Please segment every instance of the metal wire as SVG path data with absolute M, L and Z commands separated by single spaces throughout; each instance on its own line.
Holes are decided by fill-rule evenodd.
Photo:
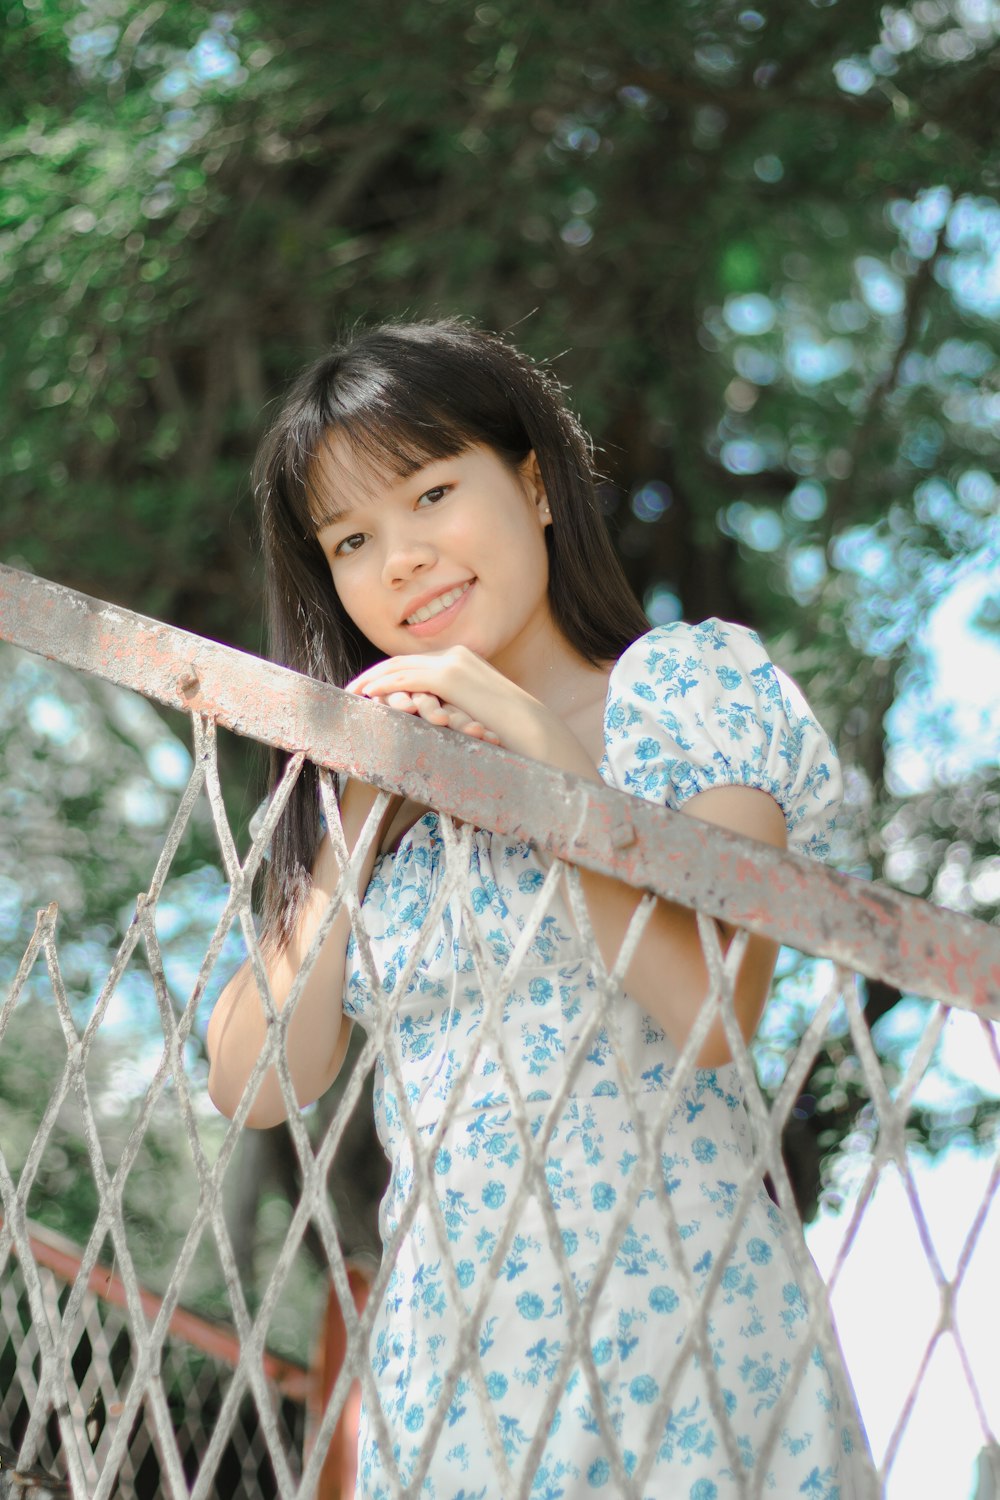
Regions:
M 987 1446 L 997 1441 L 957 1323 L 956 1298 L 1000 1181 L 998 1161 L 950 1280 L 940 1266 L 914 1186 L 905 1133 L 915 1091 L 930 1063 L 952 1004 L 977 1011 L 1000 1077 L 994 1018 L 1000 1008 L 982 978 L 1000 959 L 996 933 L 926 907 L 925 921 L 951 941 L 948 983 L 928 942 L 923 972 L 938 1000 L 900 1085 L 890 1089 L 864 1019 L 854 971 L 838 966 L 770 1104 L 734 1018 L 734 984 L 747 939 L 744 931 L 723 952 L 716 924 L 703 912 L 699 924 L 710 984 L 706 1001 L 656 1107 L 642 1098 L 628 1064 L 620 1022 L 622 981 L 654 906 L 652 894 L 640 903 L 613 964 L 602 958 L 568 846 L 583 850 L 582 862 L 665 894 L 664 880 L 622 833 L 625 815 L 612 799 L 571 804 L 572 835 L 550 807 L 537 843 L 547 850 L 547 870 L 514 948 L 501 964 L 484 943 L 467 884 L 472 827 L 503 826 L 490 799 L 460 788 L 462 804 L 438 815 L 445 875 L 391 988 L 383 981 L 365 925 L 358 876 L 391 791 L 413 794 L 424 726 L 400 726 L 414 758 L 392 776 L 381 751 L 376 779 L 384 789 L 352 854 L 348 854 L 330 772 L 366 773 L 332 743 L 317 751 L 315 721 L 289 747 L 290 691 L 315 707 L 315 684 L 277 684 L 272 667 L 238 667 L 254 683 L 253 734 L 296 752 L 243 861 L 229 826 L 219 776 L 213 704 L 190 688 L 223 648 L 184 638 L 195 763 L 156 864 L 85 1027 L 78 1029 L 61 971 L 56 908 L 43 910 L 0 1015 L 0 1049 L 36 968 L 43 965 L 66 1048 L 65 1066 L 18 1172 L 0 1151 L 0 1361 L 12 1371 L 0 1403 L 0 1441 L 16 1431 L 21 1472 L 40 1462 L 65 1474 L 74 1500 L 139 1495 L 141 1467 L 155 1462 L 157 1492 L 171 1500 L 208 1500 L 232 1461 L 242 1465 L 241 1494 L 304 1500 L 315 1495 L 327 1446 L 354 1381 L 359 1380 L 393 1495 L 418 1494 L 461 1381 L 477 1401 L 493 1495 L 527 1497 L 570 1373 L 580 1369 L 618 1494 L 640 1500 L 680 1383 L 696 1361 L 741 1495 L 756 1500 L 803 1364 L 817 1345 L 832 1371 L 840 1364 L 827 1306 L 883 1171 L 900 1172 L 941 1307 L 878 1476 L 868 1472 L 871 1496 L 893 1466 L 935 1347 L 951 1334 Z M 373 1374 L 368 1347 L 378 1310 L 404 1242 L 419 1214 L 434 1236 L 448 1297 L 456 1308 L 465 1304 L 434 1169 L 466 1090 L 486 1050 L 497 1064 L 524 1166 L 480 1289 L 460 1330 L 414 1472 L 404 1477 L 392 1455 L 392 1434 Z M 805 1331 L 753 1471 L 745 1470 L 712 1357 L 707 1323 L 743 1214 L 767 1173 L 791 1227 L 789 1251 L 810 1307 Z M 808 1254 L 781 1152 L 782 1131 L 840 1004 L 879 1128 L 876 1144 L 826 1288 Z M 591 1342 L 592 1323 L 634 1209 L 643 1193 L 655 1201 L 686 1314 L 683 1338 L 651 1409 L 644 1451 L 628 1464 L 602 1391 Z M 751 1121 L 753 1151 L 733 1194 L 732 1222 L 701 1287 L 687 1266 L 677 1214 L 665 1185 L 659 1144 L 710 1028 L 721 1017 Z M 491 1295 L 529 1199 L 539 1212 L 565 1299 L 566 1333 L 557 1368 L 516 1469 L 507 1462 L 479 1346 Z M 545 1173 L 546 1153 L 590 1047 L 606 1034 L 618 1085 L 635 1126 L 637 1163 L 608 1226 L 603 1251 L 586 1291 L 577 1295 Z M 306 757 L 319 763 L 322 808 L 344 872 L 285 1006 L 274 1007 L 251 909 L 251 885 Z M 378 1057 L 394 1090 L 414 1176 L 363 1312 L 356 1311 L 327 1189 L 327 1177 L 368 1066 Z M 326 1131 L 314 1143 L 297 1107 L 284 1046 L 287 1029 L 325 936 L 341 910 L 350 914 L 360 972 L 376 1004 L 374 1026 Z M 223 1207 L 225 1177 L 257 1089 L 272 1066 L 280 1082 L 301 1177 L 300 1197 L 256 1309 L 252 1314 Z M 550 1099 L 528 1106 L 502 1016 L 544 922 L 560 902 L 576 927 L 579 957 L 595 978 L 594 1004 Z M 446 910 L 452 913 L 468 947 L 483 1013 L 431 1126 L 420 1120 L 422 1101 L 408 1097 L 396 1027 L 398 1009 Z M 190 1075 L 186 1047 L 210 978 L 233 924 L 240 928 L 269 1023 L 267 1043 L 218 1150 L 205 1148 L 198 1084 Z M 308 1448 L 267 1372 L 267 1334 L 309 1229 L 319 1239 L 343 1316 L 348 1350 Z M 738 842 L 743 882 L 753 889 L 748 927 L 773 935 L 781 929 L 782 878 L 792 873 L 826 936 L 801 951 L 841 953 L 851 910 L 869 937 L 864 972 L 909 983 L 920 964 L 899 940 L 921 903 L 902 908 L 857 881 L 850 886 Z M 199 1199 L 154 1316 L 148 1316 L 126 1223 L 127 1181 L 168 1084 L 190 1155 Z M 117 990 L 140 945 L 156 998 L 163 1046 L 114 1169 L 106 1160 L 86 1068 Z M 193 810 L 207 799 L 230 889 L 183 1011 L 171 1005 L 155 915 Z M 61 1287 L 35 1256 L 28 1204 L 61 1110 L 70 1096 L 76 1101 L 99 1207 L 76 1276 Z M 241 1354 L 232 1372 L 185 1373 L 171 1329 L 198 1247 L 207 1235 L 218 1257 Z M 698 835 L 706 862 L 716 856 L 713 914 L 748 910 L 747 897 L 725 887 L 734 841 L 709 830 Z M 124 1310 L 111 1312 L 93 1293 L 92 1275 L 108 1240 L 123 1290 Z M 111 1418 L 92 1442 L 86 1420 L 98 1397 Z M 629 829 L 655 827 L 658 810 L 641 807 Z M 510 773 L 502 752 L 496 752 L 496 786 Z M 154 691 L 139 666 L 132 685 Z M 212 1421 L 198 1420 L 211 1390 Z M 134 640 L 151 624 L 131 620 Z M 708 887 L 695 880 L 690 905 Z

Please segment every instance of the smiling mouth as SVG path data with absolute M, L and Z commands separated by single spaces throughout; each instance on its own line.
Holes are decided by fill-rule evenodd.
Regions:
M 407 626 L 424 623 L 453 605 L 468 591 L 473 580 L 469 580 L 441 595 L 406 618 L 403 622 Z

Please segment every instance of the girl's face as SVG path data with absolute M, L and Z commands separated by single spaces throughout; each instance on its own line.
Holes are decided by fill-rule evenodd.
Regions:
M 462 643 L 513 678 L 525 652 L 543 649 L 557 631 L 548 601 L 548 560 L 543 529 L 549 522 L 547 500 L 533 453 L 515 471 L 488 446 L 473 445 L 451 458 L 433 461 L 403 480 L 363 467 L 347 444 L 333 439 L 311 476 L 314 489 L 324 498 L 324 521 L 317 534 L 343 608 L 364 636 L 387 656 L 439 650 Z M 336 511 L 327 497 L 336 495 Z

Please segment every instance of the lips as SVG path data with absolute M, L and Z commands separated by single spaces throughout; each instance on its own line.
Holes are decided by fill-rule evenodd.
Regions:
M 444 589 L 439 589 L 425 596 L 415 604 L 401 622 L 405 626 L 412 628 L 430 623 L 453 608 L 468 592 L 474 580 L 468 579 Z

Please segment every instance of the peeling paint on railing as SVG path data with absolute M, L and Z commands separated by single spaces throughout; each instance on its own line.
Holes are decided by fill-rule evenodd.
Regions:
M 143 694 L 182 711 L 203 714 L 239 734 L 306 755 L 317 763 L 358 777 L 474 824 L 534 843 L 561 858 L 619 877 L 671 900 L 894 984 L 902 990 L 1000 1019 L 1000 932 L 983 923 L 873 883 L 845 875 L 575 776 L 537 765 L 526 779 L 520 756 L 440 730 L 249 655 L 11 568 L 0 566 L 0 638 Z

